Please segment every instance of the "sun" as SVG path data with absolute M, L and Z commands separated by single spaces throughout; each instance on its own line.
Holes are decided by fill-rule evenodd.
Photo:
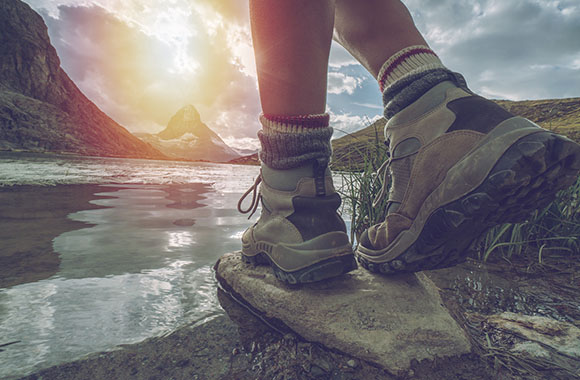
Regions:
M 170 74 L 186 75 L 192 75 L 198 72 L 200 65 L 193 56 L 195 49 L 195 36 L 198 34 L 191 20 L 190 16 L 191 12 L 187 9 L 179 8 L 169 8 L 156 14 L 152 23 L 147 29 L 147 33 L 156 38 L 163 43 L 161 48 L 157 49 L 152 49 L 150 53 L 150 59 L 154 60 L 157 65 L 161 65 L 166 72 Z

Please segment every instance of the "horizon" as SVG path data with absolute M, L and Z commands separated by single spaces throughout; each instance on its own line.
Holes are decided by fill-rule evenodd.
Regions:
M 165 128 L 170 118 L 185 105 L 192 104 L 199 111 L 202 120 L 229 145 L 236 149 L 258 149 L 257 135 L 260 106 L 246 3 L 233 0 L 214 2 L 207 0 L 176 0 L 169 6 L 158 0 L 148 0 L 138 4 L 91 0 L 25 0 L 45 19 L 51 40 L 59 55 L 62 67 L 85 95 L 113 119 L 133 133 L 157 133 Z M 575 36 L 580 35 L 580 8 L 572 2 L 545 2 L 521 0 L 505 4 L 494 0 L 470 1 L 452 7 L 440 2 L 434 6 L 425 0 L 405 1 L 419 29 L 447 66 L 464 74 L 471 88 L 485 97 L 503 100 L 542 100 L 580 97 L 580 43 Z M 333 41 L 328 72 L 327 107 L 336 138 L 343 135 L 340 131 L 355 132 L 382 115 L 381 95 L 375 80 L 341 47 Z

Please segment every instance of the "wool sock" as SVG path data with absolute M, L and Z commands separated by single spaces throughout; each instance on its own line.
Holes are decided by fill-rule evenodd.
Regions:
M 297 168 L 303 166 L 309 162 L 316 161 L 320 164 L 327 165 L 330 160 L 331 152 L 331 146 L 330 141 L 333 131 L 329 126 L 329 114 L 319 114 L 289 116 L 281 115 L 260 115 L 260 121 L 263 128 L 258 133 L 262 148 L 259 155 L 262 163 L 275 170 L 284 170 Z
M 417 45 L 402 49 L 389 58 L 380 69 L 377 79 L 383 95 L 383 101 L 385 108 L 384 114 L 387 119 L 392 117 L 397 113 L 412 103 L 434 86 L 444 81 L 453 81 L 459 86 L 469 91 L 462 75 L 451 71 L 444 66 L 438 57 L 428 46 Z

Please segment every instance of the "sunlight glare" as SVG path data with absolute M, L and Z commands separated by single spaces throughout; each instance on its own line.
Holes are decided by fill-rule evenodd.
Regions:
M 168 232 L 168 239 L 166 249 L 166 251 L 171 251 L 192 246 L 195 242 L 191 233 L 187 231 L 178 231 L 174 232 Z
M 165 61 L 163 66 L 167 68 L 168 73 L 173 74 L 195 74 L 201 65 L 190 55 L 191 51 L 191 44 L 198 33 L 192 24 L 190 19 L 191 13 L 190 9 L 173 8 L 169 8 L 157 14 L 152 26 L 149 30 L 151 34 L 171 47 L 172 54 L 152 54 L 151 59 L 158 61 L 161 60 Z

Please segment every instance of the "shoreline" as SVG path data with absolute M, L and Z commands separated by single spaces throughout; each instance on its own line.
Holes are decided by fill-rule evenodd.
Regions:
M 308 379 L 379 379 L 456 380 L 468 378 L 479 380 L 499 378 L 508 380 L 529 379 L 542 380 L 551 378 L 570 379 L 576 378 L 555 368 L 526 372 L 525 367 L 517 367 L 517 361 L 508 366 L 496 366 L 494 356 L 502 352 L 506 355 L 511 341 L 510 332 L 490 329 L 489 325 L 484 332 L 469 325 L 486 314 L 508 309 L 517 305 L 497 304 L 493 291 L 506 296 L 513 291 L 507 287 L 515 274 L 513 270 L 493 265 L 483 269 L 478 263 L 470 262 L 453 269 L 433 271 L 427 274 L 439 287 L 445 305 L 475 343 L 472 353 L 458 357 L 411 363 L 410 371 L 404 374 L 391 374 L 373 364 L 327 348 L 317 343 L 309 342 L 290 331 L 275 331 L 219 288 L 215 289 L 223 312 L 217 312 L 201 321 L 181 327 L 166 335 L 150 338 L 138 343 L 119 346 L 110 351 L 93 353 L 74 361 L 60 364 L 34 372 L 18 379 L 23 380 L 68 380 L 83 378 L 129 378 L 140 379 L 163 378 L 186 379 L 220 379 L 263 380 L 277 378 Z M 515 301 L 546 291 L 546 281 L 550 281 L 550 277 L 521 276 L 521 281 L 530 283 L 524 286 L 529 293 L 523 298 L 516 294 Z M 477 288 L 484 277 L 492 280 L 495 288 Z M 518 357 L 525 363 L 534 363 L 534 357 L 524 352 Z M 493 346 L 486 352 L 485 339 L 491 339 Z M 570 293 L 563 301 L 574 301 L 574 294 Z M 580 365 L 578 360 L 569 362 L 571 366 Z M 472 282 L 461 285 L 464 277 Z M 511 353 L 505 358 L 518 358 Z M 524 315 L 533 314 L 530 309 Z
M 19 380 L 69 380 L 85 378 L 180 379 L 215 379 L 268 380 L 276 378 L 307 379 L 375 379 L 394 380 L 400 378 L 374 365 L 342 353 L 330 350 L 316 343 L 308 342 L 291 332 L 283 334 L 273 330 L 238 304 L 221 290 L 217 290 L 219 300 L 226 313 L 212 316 L 206 322 L 185 326 L 165 336 L 151 338 L 139 343 L 120 346 L 116 350 L 91 354 L 78 360 L 44 369 L 19 378 Z M 467 355 L 436 363 L 428 362 L 414 363 L 409 374 L 417 379 L 442 380 L 460 379 L 463 374 L 474 380 L 488 379 L 486 364 L 475 355 Z M 457 376 L 448 377 L 453 371 Z
M 86 155 L 74 152 L 50 151 L 15 150 L 0 149 L 0 159 L 2 154 L 15 155 L 45 156 L 48 157 L 71 158 L 87 158 L 110 159 L 120 159 L 153 161 L 168 162 L 193 163 L 208 163 L 215 164 L 238 165 L 250 165 L 255 166 L 260 164 L 258 163 L 235 163 L 230 161 L 222 162 L 203 160 L 193 160 L 174 158 L 153 158 L 133 156 L 121 156 L 105 155 L 101 156 L 95 155 Z M 242 160 L 253 155 L 243 156 L 232 160 Z

